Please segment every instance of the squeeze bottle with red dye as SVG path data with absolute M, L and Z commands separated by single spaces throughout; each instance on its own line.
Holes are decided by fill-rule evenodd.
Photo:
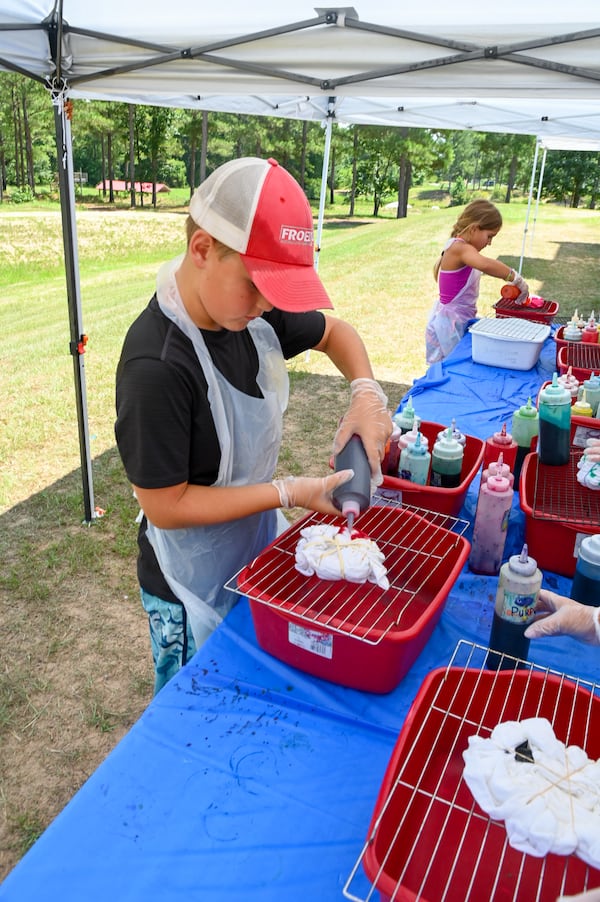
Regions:
M 474 572 L 487 575 L 497 575 L 501 567 L 514 491 L 506 477 L 500 476 L 489 476 L 486 482 L 480 485 L 469 560 L 469 567 Z
M 504 463 L 502 453 L 500 453 L 497 462 L 490 462 L 489 467 L 483 470 L 481 477 L 481 484 L 485 483 L 490 476 L 502 476 L 508 479 L 511 488 L 513 488 L 515 477 L 511 472 L 508 464 Z
M 502 429 L 494 434 L 486 440 L 484 448 L 483 465 L 484 470 L 493 461 L 497 461 L 499 453 L 502 453 L 504 462 L 508 465 L 511 471 L 513 471 L 518 447 L 511 434 L 507 432 L 506 422 L 502 424 Z
M 599 338 L 598 339 L 599 334 L 594 312 L 592 312 L 585 327 L 582 332 L 582 341 L 587 343 L 598 344 Z

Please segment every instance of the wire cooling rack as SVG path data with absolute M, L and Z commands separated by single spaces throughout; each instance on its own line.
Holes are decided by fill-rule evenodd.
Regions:
M 343 580 L 332 581 L 302 575 L 295 568 L 295 552 L 303 528 L 317 524 L 340 524 L 340 518 L 316 513 L 305 517 L 294 524 L 227 584 L 227 588 L 297 619 L 312 627 L 323 628 L 376 645 L 391 632 L 416 630 L 432 611 L 440 609 L 468 554 L 469 544 L 462 536 L 468 525 L 466 521 L 448 515 L 404 506 L 376 496 L 371 507 L 357 519 L 356 526 L 374 540 L 384 556 L 390 587 L 385 590 L 371 583 L 354 583 Z
M 600 521 L 600 492 L 583 488 L 577 481 L 577 465 L 582 455 L 582 450 L 572 449 L 568 464 L 563 467 L 558 467 L 541 464 L 537 455 L 533 464 L 532 483 L 533 487 L 532 500 L 532 517 L 535 519 L 565 523 L 575 526 L 598 528 Z
M 485 664 L 489 648 L 460 641 L 448 667 L 431 672 L 425 680 L 408 715 L 387 768 L 367 834 L 367 841 L 344 887 L 345 898 L 365 902 L 376 898 L 392 902 L 553 902 L 562 894 L 575 894 L 600 885 L 600 873 L 575 856 L 548 855 L 540 859 L 510 848 L 503 822 L 494 821 L 478 807 L 462 778 L 463 758 L 469 737 L 477 734 L 487 738 L 499 722 L 542 716 L 550 721 L 559 740 L 583 748 L 590 759 L 600 758 L 600 686 L 527 662 L 511 659 L 512 668 L 487 671 Z

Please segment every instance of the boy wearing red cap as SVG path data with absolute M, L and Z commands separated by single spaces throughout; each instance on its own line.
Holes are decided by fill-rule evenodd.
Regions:
M 352 400 L 334 440 L 334 451 L 340 450 L 354 432 L 361 436 L 376 483 L 381 479 L 380 461 L 392 426 L 385 396 L 374 379 L 365 346 L 352 326 L 318 311 L 332 306 L 314 267 L 313 221 L 309 203 L 295 179 L 274 161 L 243 157 L 220 166 L 195 192 L 189 207 L 186 254 L 161 268 L 155 296 L 127 332 L 117 372 L 115 433 L 122 460 L 144 514 L 140 524 L 138 570 L 143 605 L 148 613 L 155 670 L 155 692 L 187 661 L 235 603 L 237 597 L 223 585 L 276 536 L 276 509 L 296 507 L 336 514 L 331 492 L 349 477 L 350 470 L 318 478 L 273 479 L 282 433 L 282 417 L 289 396 L 285 359 L 311 348 L 326 353 L 352 386 Z

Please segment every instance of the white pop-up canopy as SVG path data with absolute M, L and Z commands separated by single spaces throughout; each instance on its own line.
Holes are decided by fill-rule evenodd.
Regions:
M 48 85 L 55 111 L 72 349 L 76 382 L 86 519 L 91 520 L 94 512 L 81 339 L 83 335 L 78 271 L 70 129 L 64 101 L 68 96 L 320 120 L 330 127 L 332 121 L 447 129 L 463 129 L 536 135 L 539 139 L 600 140 L 600 15 L 596 0 L 572 0 L 567 4 L 549 4 L 544 0 L 507 0 L 494 6 L 424 0 L 410 5 L 393 0 L 358 0 L 355 7 L 315 7 L 303 0 L 252 0 L 224 0 L 220 3 L 196 5 L 186 0 L 101 0 L 0 0 L 0 68 L 23 73 Z M 328 143 L 326 139 L 324 170 L 326 174 Z

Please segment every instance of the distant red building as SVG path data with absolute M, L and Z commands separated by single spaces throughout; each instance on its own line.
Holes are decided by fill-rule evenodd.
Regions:
M 113 191 L 118 192 L 129 193 L 131 189 L 131 184 L 129 181 L 114 179 L 112 181 Z M 152 182 L 141 182 L 135 181 L 135 191 L 150 194 L 152 193 Z M 96 186 L 97 190 L 110 190 L 110 180 L 107 179 L 99 182 Z M 166 193 L 170 192 L 170 188 L 165 183 L 156 183 L 156 189 L 157 193 Z

